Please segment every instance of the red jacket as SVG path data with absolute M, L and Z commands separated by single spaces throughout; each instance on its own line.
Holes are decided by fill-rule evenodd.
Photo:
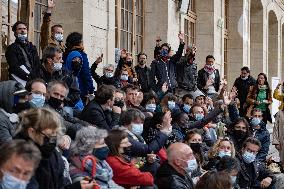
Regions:
M 126 162 L 121 158 L 117 156 L 108 156 L 106 160 L 107 162 L 111 167 L 113 171 L 113 179 L 117 184 L 122 186 L 126 188 L 129 188 L 133 186 L 151 186 L 154 184 L 154 180 L 152 175 L 148 172 L 142 172 L 131 163 Z

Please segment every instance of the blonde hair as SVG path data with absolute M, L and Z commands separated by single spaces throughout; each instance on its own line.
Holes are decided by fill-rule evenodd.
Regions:
M 220 146 L 221 142 L 222 142 L 226 141 L 230 143 L 231 147 L 231 157 L 235 158 L 233 157 L 235 157 L 235 148 L 233 142 L 228 138 L 226 137 L 222 139 L 218 139 L 214 144 L 213 147 L 209 150 L 208 155 L 209 158 L 213 158 L 217 156 L 218 154 L 218 150 Z
M 18 132 L 22 132 L 26 134 L 27 134 L 28 128 L 32 128 L 38 132 L 40 132 L 46 129 L 58 130 L 58 134 L 61 134 L 62 125 L 62 121 L 59 114 L 53 110 L 52 110 L 48 108 L 33 108 L 28 110 L 24 111 L 20 114 L 20 128 L 19 126 Z

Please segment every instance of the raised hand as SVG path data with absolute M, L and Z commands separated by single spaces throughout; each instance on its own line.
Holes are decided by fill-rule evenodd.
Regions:
M 101 63 L 103 59 L 103 54 L 102 52 L 101 56 L 97 57 L 96 61 L 94 62 L 97 64 Z
M 55 1 L 53 0 L 48 0 L 48 5 L 47 12 L 50 13 L 51 13 L 52 10 L 55 6 Z
M 184 42 L 184 33 L 179 32 L 178 37 L 180 41 L 180 42 Z
M 168 86 L 166 82 L 162 85 L 162 89 L 161 89 L 163 93 L 166 93 L 168 90 Z

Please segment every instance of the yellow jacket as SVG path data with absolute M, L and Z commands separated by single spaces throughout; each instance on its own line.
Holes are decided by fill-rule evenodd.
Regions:
M 283 103 L 284 95 L 284 94 L 280 94 L 280 90 L 276 88 L 274 91 L 273 95 L 273 99 L 274 98 L 280 101 L 281 101 L 281 105 L 279 106 L 279 110 L 283 110 L 284 106 L 284 101 Z

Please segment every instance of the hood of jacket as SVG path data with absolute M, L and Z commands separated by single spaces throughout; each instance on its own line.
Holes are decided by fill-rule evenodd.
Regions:
M 81 60 L 82 65 L 83 63 L 83 58 L 80 53 L 79 51 L 71 51 L 68 55 L 64 64 L 64 67 L 67 72 L 72 72 L 73 68 L 72 64 L 72 60 L 77 57 L 79 57 Z

